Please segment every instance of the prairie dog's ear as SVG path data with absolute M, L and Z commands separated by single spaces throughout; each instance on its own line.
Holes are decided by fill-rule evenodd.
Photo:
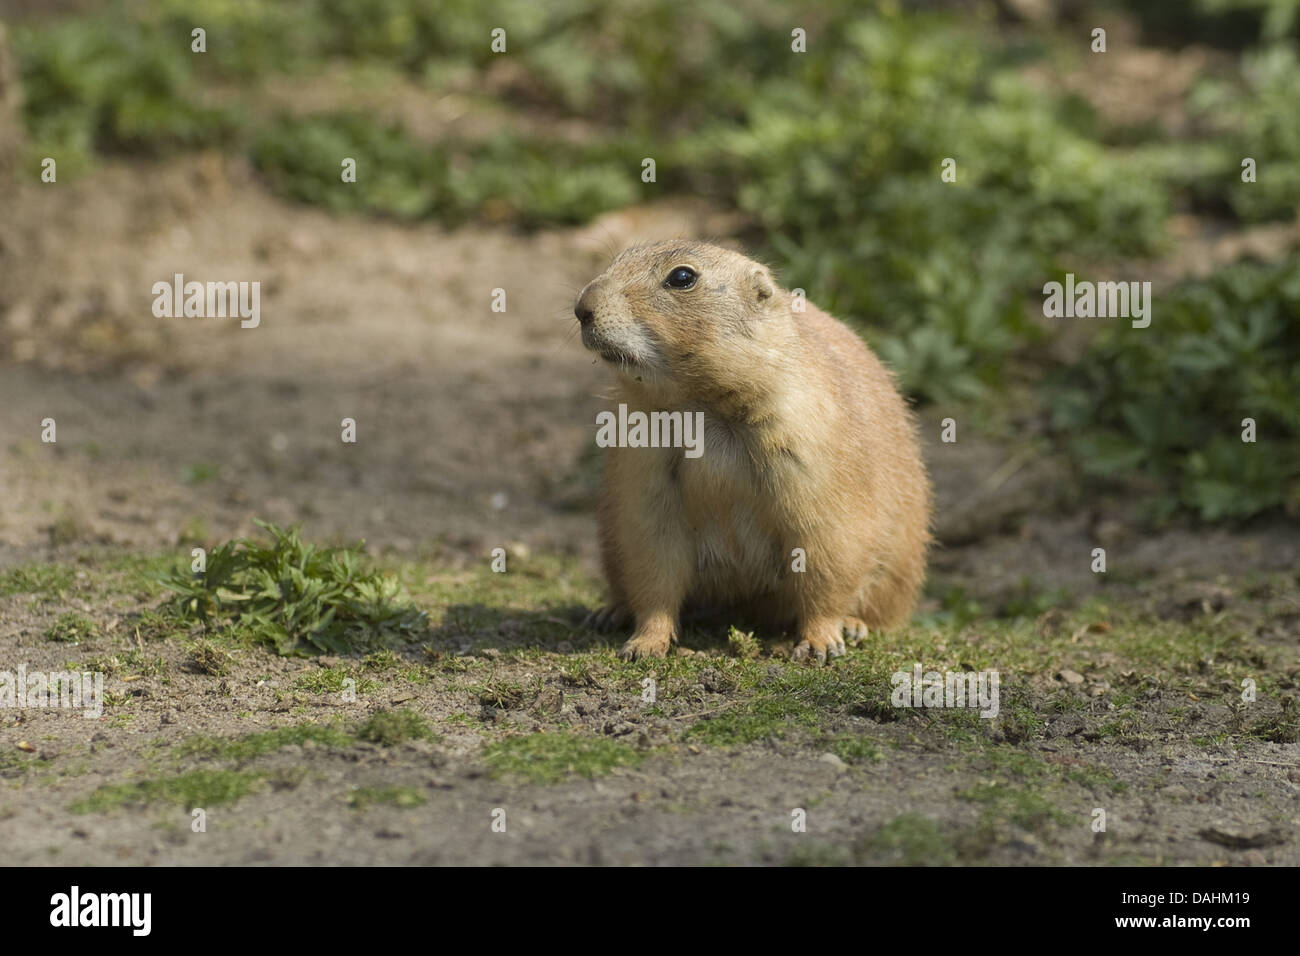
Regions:
M 756 265 L 747 276 L 748 288 L 752 301 L 761 307 L 767 307 L 775 293 L 775 282 L 769 270 L 764 266 Z

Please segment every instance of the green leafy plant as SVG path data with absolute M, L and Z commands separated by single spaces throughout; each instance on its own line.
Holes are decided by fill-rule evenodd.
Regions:
M 1201 85 L 1196 91 L 1191 105 L 1212 138 L 1215 162 L 1209 182 L 1216 185 L 1235 214 L 1244 221 L 1290 219 L 1300 211 L 1300 124 L 1296 118 L 1296 105 L 1300 98 L 1300 57 L 1293 46 L 1282 44 L 1243 55 L 1241 81 L 1216 80 Z M 1241 182 L 1241 161 L 1248 156 L 1257 162 L 1255 182 Z
M 1278 507 L 1300 514 L 1300 403 L 1300 264 L 1290 261 L 1271 265 L 1237 264 L 1206 279 L 1186 283 L 1158 300 L 1150 329 L 1136 330 L 1121 322 L 1104 327 L 1082 360 L 1052 376 L 1047 386 L 1053 426 L 1059 442 L 1087 476 L 1146 479 L 1155 517 L 1166 517 L 1183 508 L 1207 520 L 1246 517 Z M 1256 442 L 1242 441 L 1243 419 L 1255 421 Z
M 302 541 L 297 528 L 283 529 L 269 522 L 257 522 L 272 538 L 268 546 L 240 538 L 214 548 L 207 555 L 206 570 L 197 576 L 179 569 L 164 577 L 164 584 L 175 593 L 174 604 L 182 616 L 207 622 L 226 618 L 255 637 L 269 642 L 280 653 L 307 651 L 347 652 L 391 638 L 419 635 L 426 627 L 426 615 L 411 604 L 395 577 L 364 569 L 361 547 L 319 549 Z
M 631 203 L 636 197 L 633 161 L 601 141 L 581 146 L 497 135 L 481 142 L 426 145 L 414 141 L 400 124 L 380 122 L 360 114 L 323 114 L 297 119 L 287 117 L 258 135 L 253 146 L 253 160 L 274 188 L 294 198 L 340 211 L 364 212 L 404 219 L 435 217 L 452 224 L 476 217 L 528 226 L 581 221 L 597 213 Z M 354 157 L 361 173 L 355 185 L 340 182 L 339 156 Z

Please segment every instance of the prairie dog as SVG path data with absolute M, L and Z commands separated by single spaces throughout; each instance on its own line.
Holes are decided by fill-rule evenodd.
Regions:
M 584 346 L 608 362 L 615 374 L 615 400 L 631 412 L 704 412 L 703 454 L 688 458 L 680 447 L 615 447 L 607 450 L 598 514 L 602 560 L 610 591 L 610 603 L 593 617 L 598 627 L 617 626 L 633 617 L 636 627 L 621 651 L 624 658 L 663 657 L 678 637 L 680 612 L 687 603 L 744 608 L 796 632 L 796 659 L 844 655 L 846 631 L 852 638 L 908 619 L 924 577 L 931 508 L 930 488 L 911 415 L 886 368 L 851 329 L 808 302 L 802 312 L 765 266 L 724 248 L 695 241 L 664 241 L 628 249 L 582 290 L 575 305 Z

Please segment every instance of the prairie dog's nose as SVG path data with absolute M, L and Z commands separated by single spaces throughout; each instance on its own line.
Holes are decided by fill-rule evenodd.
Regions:
M 574 308 L 574 312 L 582 327 L 590 324 L 594 318 L 594 311 L 592 307 L 593 297 L 593 283 L 585 287 L 580 294 Z

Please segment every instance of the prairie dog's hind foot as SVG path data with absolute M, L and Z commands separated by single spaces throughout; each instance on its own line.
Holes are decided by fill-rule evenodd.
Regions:
M 847 641 L 855 641 L 860 640 L 868 636 L 869 629 L 865 621 L 858 617 L 850 616 L 844 618 L 842 624 L 842 630 Z

